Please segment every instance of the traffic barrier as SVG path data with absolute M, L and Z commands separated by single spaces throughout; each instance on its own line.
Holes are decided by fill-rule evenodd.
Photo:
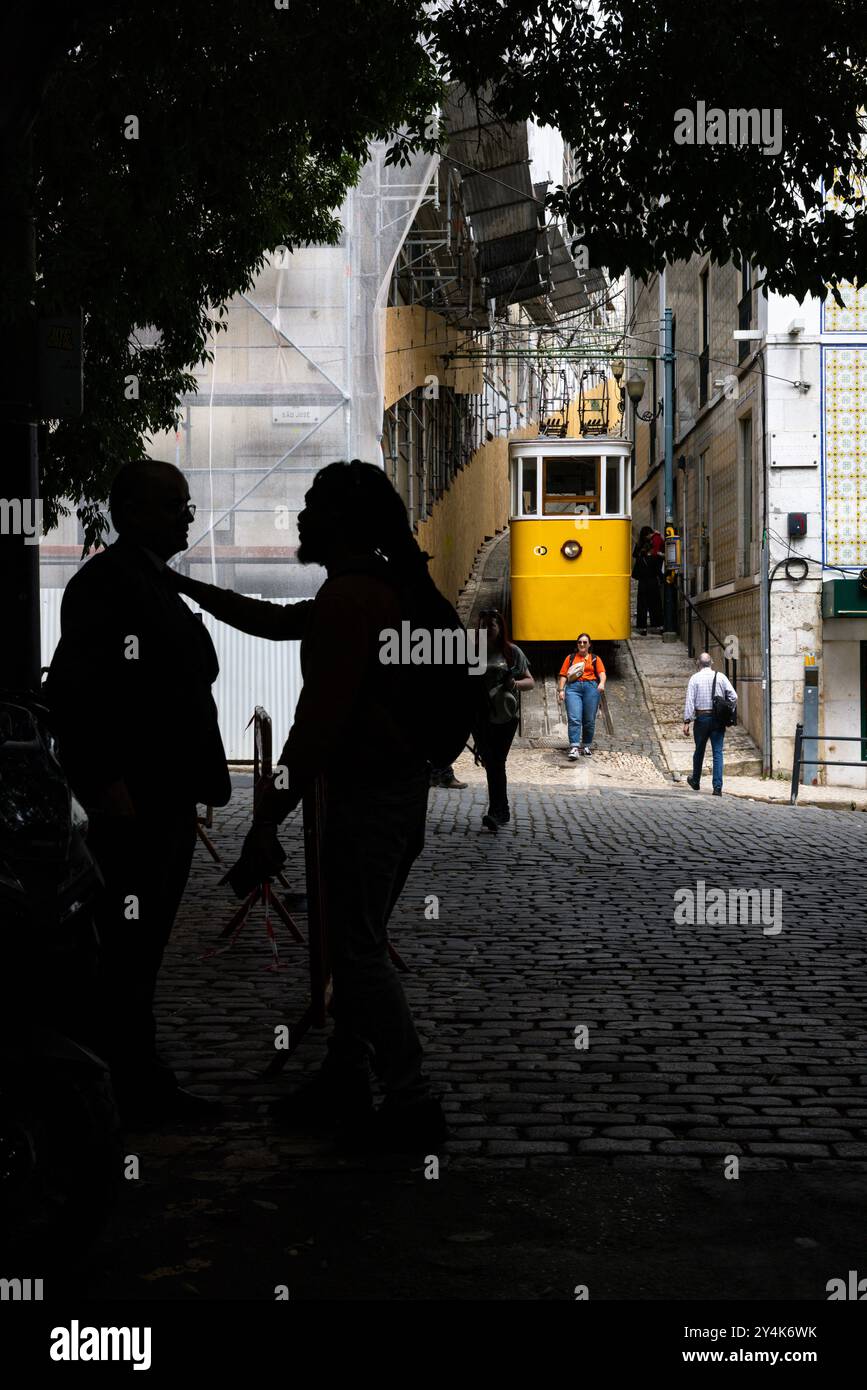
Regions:
M 811 756 L 803 758 L 804 728 L 803 723 L 798 723 L 796 727 L 793 763 L 790 804 L 795 805 L 797 801 L 802 766 L 843 766 L 867 768 L 867 763 L 863 759 L 857 762 L 841 760 L 819 760 Z M 860 736 L 841 736 L 830 734 L 811 734 L 806 741 L 811 742 L 825 741 L 838 742 L 856 742 L 867 747 L 867 738 Z

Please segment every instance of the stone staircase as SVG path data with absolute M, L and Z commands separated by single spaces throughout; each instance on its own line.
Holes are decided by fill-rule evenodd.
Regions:
M 697 668 L 683 641 L 663 642 L 661 636 L 651 635 L 645 637 L 633 636 L 627 644 L 634 660 L 670 771 L 685 776 L 691 772 L 694 747 L 692 736 L 683 738 L 683 711 L 687 682 Z M 725 776 L 759 775 L 761 771 L 761 753 L 745 729 L 737 725 L 727 730 L 725 742 Z

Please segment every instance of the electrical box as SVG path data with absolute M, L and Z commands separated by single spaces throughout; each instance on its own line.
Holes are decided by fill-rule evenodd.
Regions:
M 804 537 L 807 533 L 807 514 L 802 512 L 790 512 L 788 515 L 788 533 L 789 537 Z

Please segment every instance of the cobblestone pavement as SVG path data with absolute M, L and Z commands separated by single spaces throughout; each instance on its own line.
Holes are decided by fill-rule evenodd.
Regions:
M 493 837 L 480 826 L 486 803 L 484 775 L 467 754 L 455 765 L 466 791 L 431 791 L 427 843 L 392 918 L 392 938 L 410 969 L 403 981 L 455 1136 L 438 1156 L 442 1179 L 426 1182 L 422 1163 L 351 1158 L 322 1133 L 276 1133 L 267 1119 L 267 1103 L 318 1068 L 324 1036 L 309 1033 L 276 1081 L 261 1078 L 274 1053 L 275 1027 L 299 1018 L 307 999 L 306 953 L 278 926 L 282 970 L 275 972 L 259 909 L 228 952 L 201 960 L 236 906 L 201 845 L 161 975 L 158 1003 L 161 1048 L 187 1085 L 226 1102 L 214 1131 L 129 1135 L 126 1150 L 141 1156 L 142 1182 L 126 1184 L 120 1226 L 87 1290 L 98 1298 L 271 1298 L 277 1281 L 302 1298 L 571 1298 L 577 1282 L 604 1298 L 825 1298 L 825 1281 L 855 1267 L 863 1251 L 867 1142 L 864 820 L 850 812 L 698 796 L 664 777 L 626 653 L 608 685 L 613 734 L 601 722 L 595 758 L 569 765 L 555 736 L 514 748 L 508 764 L 513 824 Z M 701 884 L 710 889 L 767 890 L 764 918 L 675 921 L 675 905 Z M 250 816 L 251 778 L 242 774 L 229 807 L 216 812 L 212 836 L 227 865 L 236 856 Z M 300 825 L 295 817 L 284 827 L 291 888 L 304 889 Z
M 404 982 L 426 1044 L 430 1075 L 443 1092 L 456 1137 L 447 1152 L 450 1164 L 534 1165 L 591 1153 L 601 1160 L 715 1168 L 731 1153 L 752 1169 L 816 1164 L 867 1168 L 867 1055 L 865 1051 L 865 888 L 853 835 L 862 820 L 838 812 L 696 797 L 682 788 L 537 785 L 519 763 L 512 779 L 513 826 L 493 837 L 479 827 L 487 800 L 476 768 L 467 791 L 431 792 L 428 842 L 394 914 L 392 937 L 411 969 Z M 302 1012 L 306 983 L 304 949 L 282 938 L 283 972 L 271 974 L 262 918 L 254 915 L 232 951 L 204 963 L 198 959 L 233 906 L 202 848 L 163 971 L 159 1001 L 163 1047 L 192 1085 L 257 1110 L 276 1089 L 254 1078 L 273 1054 L 274 1027 Z M 764 934 L 771 921 L 676 925 L 674 893 L 702 881 L 710 888 L 780 890 L 780 933 Z M 217 814 L 213 837 L 228 860 L 236 852 L 249 810 L 249 788 L 239 788 L 231 808 Z M 322 1144 L 275 1139 L 260 1150 L 261 1163 L 322 1161 Z M 318 1064 L 322 1041 L 311 1035 L 286 1067 L 287 1081 Z M 288 877 L 301 887 L 301 850 L 297 827 L 290 821 Z M 587 1050 L 576 1049 L 575 1027 L 588 1028 Z M 437 898 L 438 921 L 424 916 L 430 894 Z
M 162 973 L 159 995 L 160 1043 L 186 1083 L 227 1103 L 213 1130 L 127 1136 L 125 1150 L 141 1159 L 141 1181 L 125 1184 L 119 1221 L 85 1287 L 91 1298 L 271 1298 L 278 1282 L 302 1299 L 572 1299 L 574 1284 L 588 1283 L 593 1298 L 824 1298 L 827 1279 L 860 1266 L 867 1192 L 867 1091 L 863 853 L 851 813 L 697 797 L 681 788 L 554 783 L 518 760 L 511 783 L 515 827 L 494 837 L 478 829 L 486 798 L 475 768 L 467 791 L 431 791 L 428 843 L 393 917 L 393 938 L 410 968 L 405 985 L 425 1042 L 430 1075 L 443 1092 L 455 1139 L 439 1154 L 440 1182 L 425 1181 L 422 1162 L 348 1157 L 325 1134 L 277 1134 L 266 1119 L 266 1103 L 319 1065 L 323 1036 L 308 1034 L 278 1082 L 264 1082 L 260 1073 L 274 1055 L 274 1027 L 299 1015 L 306 999 L 304 949 L 281 937 L 283 972 L 273 973 L 261 916 L 253 918 L 229 953 L 200 961 L 234 906 L 202 846 Z M 781 888 L 782 931 L 766 936 L 760 924 L 676 925 L 673 892 L 701 880 L 708 886 Z M 238 777 L 232 806 L 216 814 L 213 838 L 228 862 L 237 851 L 249 812 L 250 778 Z M 290 821 L 288 877 L 301 887 L 301 845 Z M 425 899 L 438 897 L 439 920 L 425 918 Z M 576 1048 L 577 1027 L 587 1027 L 587 1048 Z M 732 1155 L 740 1161 L 739 1181 L 729 1181 Z M 549 757 L 551 750 L 525 750 L 524 759 Z

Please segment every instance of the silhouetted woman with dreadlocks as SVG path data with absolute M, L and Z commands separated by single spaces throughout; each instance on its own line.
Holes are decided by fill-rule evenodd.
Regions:
M 350 1130 L 353 1140 L 376 1147 L 429 1150 L 447 1137 L 444 1115 L 423 1071 L 422 1049 L 399 978 L 388 956 L 386 922 L 423 845 L 430 769 L 413 735 L 412 711 L 406 710 L 405 685 L 379 659 L 382 632 L 399 629 L 409 601 L 432 599 L 444 604 L 428 572 L 428 559 L 412 536 L 404 504 L 380 468 L 355 460 L 329 465 L 317 473 L 298 519 L 298 562 L 323 566 L 328 576 L 314 599 L 287 605 L 256 600 L 178 576 L 177 586 L 214 616 L 249 634 L 279 640 L 300 638 L 303 685 L 292 727 L 278 765 L 288 771 L 288 790 L 267 787 L 259 799 L 235 879 L 254 883 L 275 872 L 282 856 L 275 830 L 317 775 L 325 777 L 326 807 L 323 854 L 334 987 L 334 1029 L 325 1063 L 315 1079 L 274 1106 L 283 1121 L 331 1120 Z M 384 1104 L 373 1110 L 369 1062 L 383 1087 Z

